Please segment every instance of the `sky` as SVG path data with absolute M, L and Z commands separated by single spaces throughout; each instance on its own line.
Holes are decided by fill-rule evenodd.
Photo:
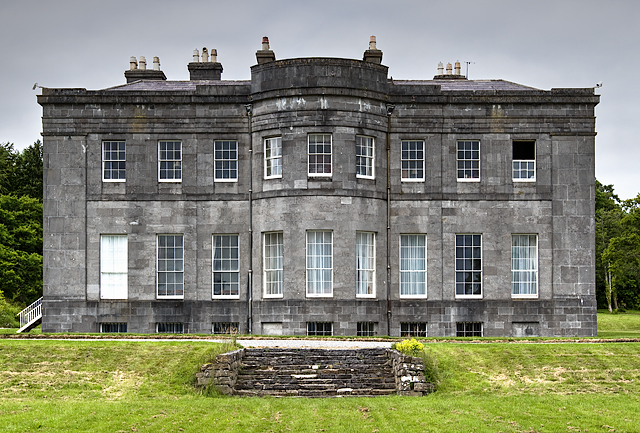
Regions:
M 125 83 L 124 71 L 129 68 L 129 56 L 145 56 L 150 67 L 154 56 L 160 57 L 161 68 L 169 80 L 189 80 L 188 66 L 194 49 L 215 48 L 224 69 L 222 79 L 241 80 L 250 79 L 250 67 L 256 63 L 255 51 L 261 48 L 262 37 L 267 35 L 277 59 L 305 57 L 338 57 L 360 59 L 372 34 L 393 79 L 431 79 L 437 72 L 437 62 L 469 62 L 469 79 L 502 79 L 545 90 L 564 87 L 585 88 L 604 83 L 596 92 L 602 97 L 596 109 L 596 176 L 603 184 L 612 184 L 621 199 L 634 198 L 640 191 L 640 147 L 636 141 L 640 136 L 640 54 L 640 0 L 325 0 L 318 2 L 295 0 L 238 0 L 234 1 L 166 0 L 0 0 L 0 143 L 9 142 L 21 150 L 40 138 L 42 109 L 35 100 L 41 89 L 31 90 L 36 82 L 42 87 L 101 89 Z

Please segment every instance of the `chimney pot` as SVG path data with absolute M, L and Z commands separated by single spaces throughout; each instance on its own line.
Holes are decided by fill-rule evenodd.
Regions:
M 217 61 L 217 49 L 211 49 L 210 57 L 210 61 L 216 63 Z
M 444 67 L 442 62 L 439 62 L 438 65 L 438 75 L 443 75 L 444 73 Z
M 146 70 L 146 58 L 144 56 L 140 56 L 139 66 L 141 70 Z
M 446 75 L 452 75 L 452 65 L 451 63 L 447 63 L 446 70 Z
M 136 57 L 132 56 L 130 58 L 130 70 L 136 70 L 138 67 L 138 65 Z
M 203 47 L 202 52 L 202 62 L 209 62 L 209 58 L 207 48 L 205 47 Z
M 376 45 L 376 36 L 372 36 L 374 35 L 370 36 L 369 49 L 370 50 L 377 50 Z
M 160 71 L 160 64 L 159 57 L 155 56 L 154 58 L 153 56 L 153 70 L 155 70 Z
M 193 58 L 192 62 L 198 63 L 200 60 L 199 55 L 199 51 L 196 49 L 194 49 L 193 52 Z
M 270 48 L 269 44 L 269 40 L 267 36 L 262 37 L 262 49 L 256 52 L 256 57 L 258 64 L 262 64 L 275 61 L 275 54 Z
M 264 36 L 262 39 L 262 49 L 263 51 L 270 50 L 269 40 L 267 36 Z
M 455 64 L 455 75 L 461 75 L 461 65 L 459 61 L 456 61 Z

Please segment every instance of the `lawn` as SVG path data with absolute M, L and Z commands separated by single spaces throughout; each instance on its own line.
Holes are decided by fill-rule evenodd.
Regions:
M 607 309 L 598 310 L 598 337 L 605 338 L 640 338 L 640 311 L 636 310 L 629 310 L 623 313 L 609 313 Z
M 450 431 L 501 432 L 627 432 L 640 430 L 640 352 L 638 343 L 427 343 L 427 350 L 438 359 L 441 380 L 437 392 L 427 397 L 396 397 L 317 399 L 232 398 L 204 394 L 193 386 L 193 376 L 198 366 L 228 348 L 221 344 L 206 342 L 50 341 L 2 339 L 0 343 L 0 426 L 6 432 L 59 431 L 125 432 L 200 432 L 204 431 L 261 432 L 446 432 Z

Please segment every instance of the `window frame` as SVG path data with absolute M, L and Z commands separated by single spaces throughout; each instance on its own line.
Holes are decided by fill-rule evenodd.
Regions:
M 400 147 L 401 155 L 400 161 L 401 163 L 401 182 L 425 182 L 425 140 L 401 140 L 401 149 Z M 419 143 L 423 146 L 421 150 L 414 150 L 417 152 L 422 152 L 422 158 L 417 158 L 413 159 L 409 158 L 404 158 L 405 152 L 412 152 L 411 148 L 406 150 L 404 148 L 405 143 L 409 144 L 412 143 Z M 410 170 L 420 170 L 422 175 L 421 177 L 411 177 L 409 176 L 405 177 L 405 173 L 404 162 L 412 162 L 415 161 L 421 161 L 421 167 L 407 168 L 407 176 Z
M 332 133 L 309 133 L 307 136 L 307 153 L 308 159 L 307 161 L 308 177 L 312 177 L 317 178 L 319 177 L 332 178 L 333 172 L 333 154 Z M 317 156 L 324 156 L 329 155 L 329 164 L 330 172 L 328 173 L 324 172 L 320 173 L 316 172 L 312 173 L 311 170 L 312 163 L 311 158 L 312 155 Z M 329 137 L 329 143 L 330 151 L 328 154 L 325 152 L 316 152 L 312 153 L 310 150 L 312 136 L 315 137 L 320 136 Z M 314 166 L 316 167 L 320 164 L 324 166 L 326 162 L 319 163 L 314 161 Z M 322 145 L 325 146 L 326 144 L 323 139 Z M 314 142 L 314 146 L 318 144 L 317 142 Z
M 112 299 L 116 300 L 121 299 L 128 299 L 128 235 L 114 234 L 100 234 L 100 299 L 108 300 Z M 115 295 L 107 296 L 104 293 L 103 287 L 106 287 L 105 278 L 108 275 L 117 275 L 124 276 L 124 287 L 120 287 L 115 293 L 124 293 L 124 297 Z M 107 263 L 106 258 L 107 260 L 104 241 L 106 237 L 111 238 L 124 238 L 124 246 L 123 250 L 119 249 L 113 252 L 111 259 L 116 260 L 120 263 Z M 111 269 L 113 268 L 120 268 L 123 263 L 124 265 L 121 270 Z M 105 267 L 112 268 L 105 271 Z M 110 264 L 113 266 L 105 266 Z
M 185 328 L 184 323 L 180 322 L 156 322 L 156 333 L 171 334 L 185 334 Z M 169 328 L 165 329 L 162 328 Z
M 229 234 L 212 234 L 212 299 L 240 299 L 240 245 L 239 234 L 235 233 Z M 235 238 L 237 254 L 236 260 L 237 264 L 237 269 L 233 270 L 222 269 L 218 270 L 215 269 L 216 265 L 216 237 L 224 237 Z M 237 286 L 237 294 L 223 294 L 217 295 L 215 294 L 216 284 L 216 273 L 221 274 L 235 274 L 238 282 L 227 282 L 221 281 L 220 284 L 228 284 Z M 225 257 L 220 257 L 220 264 L 225 260 L 233 261 L 233 255 L 229 258 Z
M 128 333 L 128 322 L 101 322 L 99 328 L 99 333 Z M 116 328 L 118 330 L 109 330 Z
M 263 232 L 263 298 L 282 298 L 284 290 L 284 274 L 283 270 L 284 258 L 284 237 L 282 231 L 277 231 L 273 232 Z M 274 260 L 274 257 L 267 254 L 267 247 L 271 248 L 275 245 L 267 242 L 267 237 L 275 236 L 279 236 L 278 242 L 279 240 L 281 242 L 275 244 L 276 252 L 279 245 L 281 255 L 275 256 L 275 261 L 279 261 L 280 266 L 274 268 L 268 267 L 268 259 Z M 272 282 L 279 283 L 280 289 L 280 293 L 268 293 L 268 283 L 274 283 Z M 279 281 L 273 280 L 269 281 L 267 276 L 269 272 L 279 272 Z
M 456 322 L 456 337 L 484 337 L 483 333 L 484 329 L 483 322 Z M 479 331 L 475 329 L 468 330 L 467 328 L 470 327 L 474 328 L 479 324 Z M 460 325 L 462 325 L 462 330 L 460 330 Z M 464 335 L 460 335 L 461 332 Z
M 427 266 L 428 260 L 427 239 L 427 235 L 423 233 L 404 233 L 400 234 L 399 245 L 399 297 L 405 299 L 426 299 L 428 295 Z M 424 240 L 424 269 L 412 270 L 403 270 L 403 259 L 402 255 L 403 243 L 403 237 L 413 236 L 422 237 Z M 403 294 L 403 276 L 412 272 L 422 273 L 424 280 L 424 293 L 414 294 Z M 409 257 L 408 259 L 413 259 L 413 257 Z
M 362 135 L 356 135 L 356 178 L 369 179 L 375 179 L 375 138 L 370 136 Z M 370 168 L 371 173 L 370 175 L 364 174 L 359 173 L 359 167 L 365 167 L 365 171 Z M 359 149 L 364 149 L 371 149 L 371 155 L 366 155 L 358 153 Z M 366 161 L 365 165 L 357 164 L 362 160 Z M 359 140 L 365 140 L 365 143 L 359 143 Z
M 482 299 L 484 294 L 483 279 L 483 248 L 482 233 L 456 233 L 455 236 L 454 248 L 455 278 L 454 282 L 455 292 L 455 299 Z M 464 276 L 465 272 L 478 273 L 480 278 L 479 283 L 471 282 L 473 291 L 473 284 L 480 284 L 480 294 L 465 294 L 467 293 L 458 294 L 458 276 L 460 272 Z M 473 249 L 477 247 L 473 246 L 473 237 L 471 246 L 464 245 L 464 240 L 462 246 L 458 246 L 458 236 L 479 236 L 480 240 L 480 258 L 473 257 Z M 464 261 L 466 258 L 464 256 L 465 251 L 464 248 L 468 248 L 472 248 L 471 252 L 472 258 L 471 269 L 467 270 L 466 268 L 460 269 L 458 268 L 459 260 L 463 261 L 463 267 L 465 264 Z M 474 264 L 473 260 L 480 259 L 480 269 L 478 270 L 473 269 Z M 458 248 L 463 248 L 463 254 L 462 258 L 458 258 Z M 467 281 L 462 281 L 463 286 L 466 290 Z
M 373 337 L 378 335 L 377 329 L 378 325 L 378 322 L 357 322 L 357 329 L 356 336 L 365 337 Z
M 239 322 L 212 322 L 212 335 L 235 335 L 239 334 Z M 219 331 L 222 327 L 224 330 L 225 326 L 228 332 L 215 332 L 217 328 Z
M 282 136 L 275 136 L 271 137 L 265 137 L 263 141 L 264 141 L 264 179 L 275 179 L 282 178 L 283 172 L 282 138 Z M 279 168 L 279 174 L 268 174 L 269 169 L 271 168 L 273 173 L 274 164 L 273 166 L 273 161 L 278 161 L 278 164 L 274 166 Z M 274 147 L 270 146 L 270 144 L 268 148 L 268 143 L 271 143 L 274 139 L 276 144 L 275 148 L 279 151 L 278 155 L 273 156 L 273 151 Z
M 102 142 L 102 181 L 109 183 L 115 183 L 126 182 L 126 141 L 122 140 L 106 140 Z M 115 179 L 111 178 L 107 179 L 105 175 L 107 171 L 106 164 L 108 163 L 124 163 L 124 166 L 121 171 L 119 167 L 115 172 L 124 172 L 124 177 Z M 104 147 L 108 144 L 115 144 L 122 145 L 124 149 L 120 150 L 119 148 L 115 150 L 110 149 L 107 151 Z M 119 158 L 121 152 L 124 153 L 124 159 L 107 159 L 107 152 L 109 153 L 110 157 L 115 151 Z M 110 168 L 107 170 L 111 173 L 114 173 L 114 168 Z
M 156 299 L 162 300 L 169 299 L 184 299 L 184 285 L 185 287 L 184 278 L 184 234 L 172 234 L 156 234 L 156 240 L 157 244 L 156 249 Z M 171 236 L 174 238 L 174 259 L 165 258 L 164 260 L 181 260 L 175 257 L 175 238 L 180 237 L 182 241 L 181 252 L 182 257 L 181 261 L 182 269 L 181 271 L 175 271 L 160 270 L 160 237 L 168 237 Z M 161 273 L 178 275 L 176 274 L 182 274 L 182 294 L 178 295 L 160 295 L 159 291 L 160 287 L 160 277 Z M 176 263 L 174 261 L 174 269 Z
M 376 298 L 376 233 L 367 231 L 356 231 L 356 298 Z M 359 255 L 362 247 L 359 247 L 359 242 L 360 236 L 359 235 L 371 235 L 371 244 L 366 244 L 365 247 L 371 247 L 372 251 L 372 257 L 361 257 L 366 263 L 369 259 L 373 267 L 369 268 L 361 267 L 361 261 Z M 368 280 L 371 284 L 371 288 L 370 293 L 360 293 L 360 286 L 362 282 L 360 278 L 362 273 L 366 273 L 371 276 Z
M 306 233 L 306 276 L 305 280 L 306 284 L 306 297 L 311 298 L 329 298 L 333 297 L 333 230 L 307 230 Z M 329 254 L 330 267 L 326 267 L 323 260 L 320 259 L 327 257 L 326 255 L 318 256 L 310 256 L 310 244 L 309 235 L 312 233 L 322 233 L 324 234 L 329 233 L 331 238 L 329 243 L 331 251 L 330 256 Z M 330 288 L 330 293 L 324 293 L 310 292 L 310 283 L 316 285 L 319 283 L 326 284 L 328 281 Z M 329 271 L 330 280 L 323 279 L 317 282 L 314 278 L 313 282 L 310 277 L 310 273 L 315 271 L 322 271 L 324 277 L 324 272 Z M 321 260 L 323 263 L 323 267 L 309 267 L 310 258 L 315 257 L 315 261 Z M 322 245 L 328 245 L 323 240 Z M 318 244 L 316 241 L 314 244 Z
M 214 183 L 232 183 L 238 181 L 238 163 L 239 149 L 237 140 L 214 140 L 214 165 L 213 169 L 214 175 Z M 222 152 L 224 157 L 224 152 L 235 152 L 235 158 L 218 158 L 218 152 Z M 222 148 L 218 150 L 217 145 L 225 146 L 225 143 L 235 144 L 235 150 Z M 218 170 L 222 173 L 228 173 L 233 174 L 235 171 L 235 177 L 218 177 Z M 222 163 L 224 165 L 225 162 L 230 164 L 228 168 L 222 167 L 218 169 L 218 163 Z
M 182 158 L 183 154 L 182 141 L 180 140 L 158 140 L 158 181 L 165 183 L 182 183 Z M 180 158 L 176 159 L 162 158 L 162 144 L 171 143 L 176 144 L 176 143 L 180 145 Z M 162 178 L 163 171 L 162 166 L 162 162 L 178 164 L 179 168 L 176 170 L 175 165 L 172 169 L 167 168 L 163 170 L 167 173 L 170 171 L 175 174 L 179 169 L 180 177 L 178 178 Z M 176 152 L 175 148 L 171 150 L 164 150 L 164 152 Z
M 480 182 L 482 177 L 481 174 L 481 141 L 474 139 L 470 139 L 466 140 L 456 140 L 456 178 L 458 182 Z M 477 152 L 479 157 L 475 158 L 460 158 L 460 152 L 474 152 L 473 148 L 468 150 L 464 149 L 460 150 L 459 147 L 461 143 L 471 143 L 472 146 L 476 142 L 478 146 Z M 459 168 L 460 162 L 465 162 L 470 161 L 473 166 L 473 161 L 477 161 L 477 165 L 478 177 L 460 177 L 460 169 L 465 173 L 467 171 L 471 171 L 473 176 L 473 170 L 476 170 L 472 167 L 468 168 L 465 167 L 461 169 Z
M 512 140 L 512 165 L 511 163 L 512 180 L 514 182 L 525 182 L 532 183 L 536 182 L 537 176 L 537 144 L 535 140 Z M 513 156 L 513 150 L 515 143 L 528 143 L 533 145 L 534 159 L 518 159 L 516 160 Z M 520 164 L 525 163 L 529 164 L 533 162 L 533 169 L 530 171 L 528 167 L 525 172 L 533 171 L 533 178 L 515 178 L 514 175 L 516 171 L 515 166 L 516 163 Z M 523 170 L 520 167 L 517 172 L 522 173 Z
M 539 266 L 538 262 L 539 254 L 539 236 L 536 234 L 512 234 L 511 239 L 511 298 L 530 299 L 537 299 L 539 295 Z M 535 256 L 533 259 L 534 269 L 514 269 L 514 258 L 514 247 L 524 247 L 514 245 L 514 241 L 516 237 L 528 237 L 530 241 L 532 237 L 535 239 Z M 514 281 L 515 273 L 523 273 L 525 272 L 533 274 L 535 279 L 533 282 L 535 286 L 535 293 L 531 294 L 525 293 L 514 293 L 514 284 L 527 283 L 520 281 Z M 525 247 L 531 248 L 531 244 Z
M 400 322 L 400 337 L 428 337 L 428 322 Z M 414 329 L 419 329 L 415 333 L 412 333 Z M 403 328 L 408 328 L 408 330 L 403 330 Z M 424 327 L 424 330 L 421 329 L 422 327 Z
M 307 322 L 307 336 L 333 336 L 333 322 Z M 322 325 L 322 330 L 317 329 L 318 325 Z M 312 327 L 317 328 L 314 330 L 309 329 Z M 328 324 L 329 331 L 326 329 Z

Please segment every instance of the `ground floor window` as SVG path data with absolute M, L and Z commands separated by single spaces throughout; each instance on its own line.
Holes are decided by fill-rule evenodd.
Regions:
M 127 277 L 128 269 L 128 250 L 127 235 L 101 235 L 100 244 L 100 295 L 101 299 L 127 299 L 128 295 Z
M 212 260 L 213 266 L 213 298 L 235 298 L 239 297 L 239 243 L 237 234 L 229 235 L 213 235 L 213 256 Z
M 307 322 L 307 335 L 312 336 L 329 336 L 333 335 L 332 332 L 332 322 Z
M 183 235 L 157 235 L 157 294 L 158 298 L 182 298 L 184 295 L 184 256 Z
M 512 248 L 511 252 L 512 274 L 512 295 L 515 297 L 537 297 L 538 266 L 537 239 L 537 235 L 533 234 L 529 235 L 512 235 Z
M 103 333 L 126 333 L 127 331 L 127 323 L 101 323 L 100 326 L 100 332 Z
M 239 326 L 238 322 L 213 322 L 212 325 L 212 334 L 238 334 Z
M 357 325 L 357 336 L 373 336 L 377 335 L 376 329 L 377 327 L 377 323 L 373 322 L 358 322 Z
M 482 236 L 479 234 L 458 234 L 455 239 L 455 258 L 456 292 L 456 297 L 482 297 Z
M 184 327 L 183 323 L 157 323 L 156 326 L 156 332 L 159 333 L 170 333 L 174 334 L 179 333 L 184 333 Z
M 477 336 L 481 338 L 483 329 L 481 322 L 456 322 L 456 337 L 475 337 Z
M 426 322 L 407 322 L 405 323 L 401 323 L 400 337 L 427 337 L 427 326 Z

